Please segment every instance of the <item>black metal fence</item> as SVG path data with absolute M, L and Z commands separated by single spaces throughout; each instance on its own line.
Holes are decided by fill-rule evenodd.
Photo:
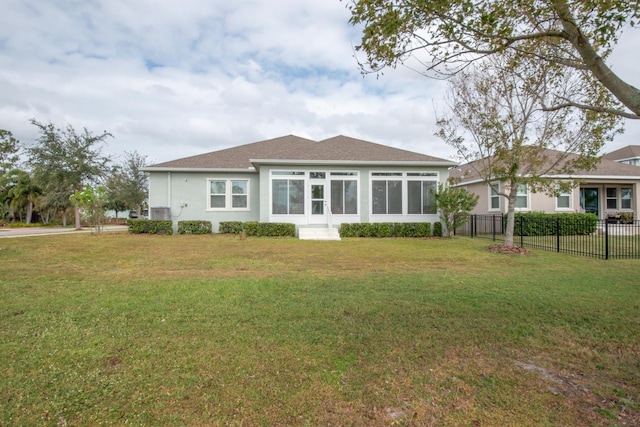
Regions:
M 554 215 L 547 218 L 541 215 L 531 216 L 519 215 L 515 217 L 514 232 L 514 244 L 522 247 L 542 249 L 606 259 L 623 258 L 640 258 L 640 221 L 633 221 L 626 223 L 592 219 L 574 218 L 570 215 Z M 471 237 L 489 239 L 495 241 L 503 241 L 506 227 L 506 217 L 502 215 L 471 215 L 469 222 L 464 226 L 456 230 L 456 235 L 466 235 Z

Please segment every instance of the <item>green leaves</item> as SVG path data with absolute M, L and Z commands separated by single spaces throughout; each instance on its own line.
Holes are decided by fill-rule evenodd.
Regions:
M 640 90 L 622 80 L 601 59 L 607 57 L 624 27 L 636 25 L 640 12 L 640 5 L 637 1 L 593 0 L 524 0 L 520 1 L 502 0 L 471 1 L 467 0 L 404 1 L 398 0 L 354 0 L 349 6 L 352 24 L 362 28 L 362 39 L 356 50 L 366 56 L 366 60 L 358 60 L 362 71 L 379 73 L 384 67 L 397 67 L 412 57 L 425 66 L 420 72 L 428 76 L 451 75 L 464 70 L 469 64 L 492 55 L 512 50 L 518 60 L 547 62 L 563 69 L 585 71 L 580 78 L 611 94 L 632 113 L 618 106 L 607 105 L 606 108 L 618 114 L 640 119 Z M 574 106 L 602 112 L 603 104 L 590 95 L 586 101 L 580 96 L 566 99 Z

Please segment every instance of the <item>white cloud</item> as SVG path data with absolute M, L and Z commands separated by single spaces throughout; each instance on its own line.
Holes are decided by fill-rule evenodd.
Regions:
M 183 0 L 179 2 L 151 0 L 112 1 L 104 0 L 55 0 L 33 4 L 19 0 L 6 0 L 0 19 L 0 128 L 9 129 L 26 144 L 37 138 L 36 129 L 28 119 L 87 128 L 97 134 L 106 129 L 116 137 L 108 142 L 107 151 L 114 154 L 135 150 L 157 162 L 288 134 L 317 139 L 343 134 L 441 157 L 451 157 L 452 151 L 433 135 L 435 128 L 434 102 L 442 98 L 444 82 L 427 79 L 408 69 L 389 70 L 382 76 L 361 76 L 351 47 L 358 43 L 358 32 L 348 23 L 349 15 L 344 2 L 333 0 L 233 0 Z M 625 68 L 634 79 L 639 70 L 625 63 Z M 634 51 L 625 50 L 625 61 Z

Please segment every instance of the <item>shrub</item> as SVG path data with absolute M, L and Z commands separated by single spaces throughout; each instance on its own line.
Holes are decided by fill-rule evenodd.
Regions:
M 227 221 L 225 222 L 220 222 L 219 229 L 219 233 L 228 234 L 238 234 L 244 230 L 243 223 L 240 221 Z
M 529 236 L 559 235 L 578 235 L 591 234 L 597 230 L 598 217 L 594 214 L 588 213 L 572 213 L 550 214 L 535 212 L 528 213 L 519 213 L 515 215 L 514 232 L 515 235 Z
M 443 227 L 441 222 L 435 222 L 434 225 L 434 236 L 441 237 L 443 236 Z
M 128 219 L 127 222 L 128 229 L 130 233 L 137 234 L 173 234 L 173 228 L 172 221 L 168 220 L 158 220 L 136 219 Z
M 286 223 L 257 223 L 257 236 L 272 237 L 295 237 L 296 228 L 294 224 Z
M 250 222 L 246 222 L 242 225 L 245 232 L 247 236 L 257 236 L 258 234 L 258 229 L 259 223 L 256 221 L 248 221 Z
M 187 221 L 178 221 L 178 234 L 207 234 L 211 233 L 212 229 L 212 225 L 210 221 L 194 220 Z
M 431 223 L 343 223 L 340 228 L 340 237 L 375 237 L 379 238 L 388 237 L 427 237 L 431 235 Z

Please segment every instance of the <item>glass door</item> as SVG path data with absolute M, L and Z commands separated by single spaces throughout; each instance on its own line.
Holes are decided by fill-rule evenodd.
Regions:
M 600 217 L 599 206 L 599 188 L 580 188 L 580 202 L 581 210 L 586 213 L 593 213 Z
M 309 224 L 327 224 L 328 222 L 327 218 L 328 208 L 327 203 L 328 189 L 326 185 L 326 172 L 318 172 L 309 172 L 309 193 L 310 195 Z

